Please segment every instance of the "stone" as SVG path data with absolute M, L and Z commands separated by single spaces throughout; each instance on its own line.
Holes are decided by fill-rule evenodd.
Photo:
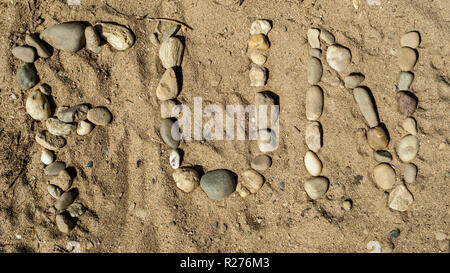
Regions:
M 52 175 L 49 179 L 49 183 L 57 186 L 63 190 L 63 191 L 67 191 L 72 185 L 72 178 L 65 168 L 64 170 L 59 171 L 57 175 Z
M 388 163 L 392 161 L 392 156 L 390 152 L 389 151 L 381 150 L 377 150 L 375 151 L 374 152 L 374 157 L 377 162 L 384 163 Z
M 267 76 L 267 72 L 266 68 L 255 65 L 252 65 L 252 66 L 249 72 L 250 84 L 251 87 L 261 87 L 265 85 L 266 84 Z
M 409 71 L 413 69 L 416 63 L 418 58 L 418 54 L 417 53 L 414 49 L 407 47 L 403 47 L 397 52 L 398 64 L 399 66 L 402 71 Z
M 254 170 L 248 170 L 243 172 L 239 178 L 237 188 L 236 186 L 236 190 L 242 198 L 250 195 L 247 193 L 254 194 L 263 186 L 264 182 L 264 177 L 256 171 Z
M 319 158 L 315 153 L 311 151 L 307 151 L 304 158 L 304 162 L 306 169 L 310 175 L 315 176 L 319 176 L 322 170 L 322 163 Z
M 409 134 L 413 135 L 417 135 L 417 124 L 416 120 L 412 117 L 408 117 L 402 122 L 402 126 L 404 130 L 408 132 Z
M 331 45 L 327 50 L 326 55 L 326 59 L 331 68 L 339 72 L 344 72 L 347 68 L 350 63 L 351 63 L 351 59 L 352 57 L 351 52 L 348 48 L 338 45 Z
M 49 150 L 57 150 L 65 146 L 66 145 L 66 141 L 64 137 L 60 136 L 56 136 L 49 133 L 49 132 L 45 130 L 37 133 L 35 137 L 36 142 L 43 147 Z
M 321 50 L 317 48 L 311 48 L 309 51 L 309 55 L 312 57 L 316 58 L 320 60 L 321 56 Z
M 168 69 L 176 66 L 180 66 L 182 59 L 184 49 L 184 45 L 183 44 L 178 38 L 174 37 L 171 37 L 166 40 L 162 42 L 159 51 L 159 57 L 164 68 Z
M 405 91 L 409 90 L 414 78 L 414 74 L 412 72 L 408 71 L 403 71 L 401 72 L 400 72 L 398 80 L 398 89 L 401 91 Z
M 39 39 L 34 35 L 30 34 L 28 34 L 25 36 L 25 40 L 26 44 L 35 48 L 37 53 L 39 57 L 43 58 L 47 58 L 51 56 L 51 53 L 45 44 Z
M 312 151 L 316 153 L 319 151 L 322 146 L 322 131 L 321 126 L 319 122 L 315 121 L 310 124 L 306 127 L 305 134 L 305 141 L 308 148 Z
M 417 100 L 413 94 L 409 92 L 405 91 L 400 91 L 396 93 L 397 106 L 399 113 L 405 116 L 411 116 L 415 111 L 417 107 Z
M 323 71 L 322 65 L 320 60 L 314 57 L 310 57 L 312 58 L 309 58 L 307 66 L 307 80 L 309 84 L 317 84 L 321 79 Z
M 63 107 L 56 113 L 56 117 L 61 121 L 67 123 L 76 122 L 87 119 L 87 114 L 90 109 L 89 105 L 85 104 L 80 104 L 69 108 Z
M 251 49 L 256 49 L 265 50 L 269 49 L 270 46 L 268 40 L 267 40 L 265 35 L 261 34 L 254 34 L 256 35 L 252 35 L 248 43 L 248 48 Z
M 179 168 L 174 171 L 172 175 L 177 187 L 183 191 L 187 193 L 191 192 L 199 185 L 200 177 L 198 173 L 195 169 L 186 167 L 182 167 L 184 168 Z
M 353 89 L 353 93 L 355 100 L 357 103 L 361 112 L 368 124 L 371 128 L 379 125 L 379 118 L 377 112 L 377 110 L 373 101 L 370 91 L 366 89 L 361 87 L 356 87 L 358 88 Z
M 325 177 L 313 177 L 308 179 L 307 179 L 305 183 L 304 184 L 304 188 L 307 194 L 312 200 L 316 200 L 322 197 L 327 192 L 329 185 L 329 180 Z
M 367 140 L 370 147 L 375 150 L 382 150 L 386 148 L 388 146 L 389 142 L 389 138 L 385 129 L 380 126 L 370 128 L 367 133 Z
M 313 28 L 308 30 L 307 35 L 308 42 L 312 49 L 313 48 L 320 48 L 320 43 L 319 39 L 320 31 L 321 30 Z
M 37 120 L 45 120 L 50 117 L 51 113 L 51 108 L 49 103 L 45 95 L 43 94 L 38 90 L 33 90 L 28 96 L 25 103 L 26 112 L 34 119 Z
M 70 22 L 68 23 L 63 23 L 54 25 L 44 30 L 40 35 L 40 39 L 42 39 L 55 48 L 62 50 L 71 52 L 75 52 L 81 49 L 85 44 L 85 37 L 84 33 L 85 27 L 82 23 Z
M 76 202 L 72 204 L 67 208 L 67 211 L 72 218 L 77 218 L 84 214 L 84 213 L 86 210 L 86 208 L 80 203 Z
M 48 165 L 52 163 L 54 159 L 54 155 L 52 151 L 45 149 L 43 149 L 41 153 L 41 162 L 45 164 L 46 165 Z
M 49 184 L 47 187 L 47 189 L 49 193 L 53 198 L 58 199 L 60 198 L 63 193 L 63 190 L 57 186 L 55 185 Z
M 39 87 L 39 90 L 45 95 L 51 95 L 51 89 L 49 85 L 44 83 L 45 84 L 41 84 Z
M 347 199 L 349 200 L 344 200 L 342 204 L 342 208 L 347 211 L 351 210 L 353 205 L 351 199 Z
M 19 46 L 12 49 L 12 55 L 21 60 L 27 63 L 32 63 L 36 59 L 37 53 L 36 55 L 36 51 L 34 48 L 26 46 Z
M 391 165 L 386 163 L 382 163 L 374 167 L 373 174 L 373 176 L 374 180 L 378 187 L 379 187 L 384 190 L 388 190 L 392 189 L 395 183 L 396 179 L 396 175 L 394 169 L 390 166 Z
M 264 153 L 268 152 L 272 152 L 278 148 L 278 136 L 276 132 L 272 130 L 267 129 L 263 129 L 258 131 L 258 146 L 260 151 Z
M 321 40 L 325 42 L 329 45 L 331 45 L 335 43 L 335 39 L 334 35 L 330 32 L 326 30 L 322 29 L 320 31 L 320 36 L 319 36 Z
M 59 136 L 65 136 L 69 135 L 75 131 L 76 129 L 76 124 L 66 123 L 65 123 L 58 119 L 53 117 L 51 117 L 47 119 L 45 123 L 48 131 L 49 132 L 54 135 Z
M 60 161 L 56 161 L 48 165 L 44 170 L 44 174 L 48 176 L 55 176 L 59 174 L 62 171 L 66 169 L 66 165 L 64 162 Z
M 412 195 L 404 185 L 397 185 L 390 193 L 388 199 L 388 203 L 390 208 L 394 210 L 401 211 L 406 211 L 413 201 L 413 197 Z
M 264 155 L 259 155 L 254 158 L 251 162 L 250 164 L 253 169 L 258 171 L 262 171 L 266 170 L 271 167 L 272 163 L 272 160 L 270 156 L 266 155 L 262 154 Z
M 80 121 L 77 126 L 76 133 L 81 136 L 87 135 L 93 130 L 94 126 L 92 123 L 85 121 Z
M 415 31 L 410 31 L 412 32 L 405 33 L 400 39 L 400 45 L 403 47 L 407 47 L 412 48 L 414 49 L 418 47 L 421 41 L 421 38 L 419 32 Z
M 108 124 L 112 121 L 112 115 L 108 109 L 104 107 L 95 107 L 91 109 L 90 109 L 87 114 L 87 120 L 91 122 L 96 125 L 104 126 Z
M 315 85 L 309 88 L 306 93 L 305 106 L 305 110 L 306 116 L 308 120 L 313 121 L 318 120 L 322 114 L 324 101 L 322 89 L 319 86 Z
M 171 100 L 166 100 L 160 103 L 161 110 L 161 118 L 165 119 L 166 118 L 170 118 L 179 116 L 175 113 L 181 112 L 174 109 L 177 105 L 175 101 Z M 181 110 L 181 104 L 179 109 Z
M 257 50 L 252 50 L 251 52 L 250 50 L 249 56 L 250 60 L 257 65 L 261 66 L 264 65 L 267 59 L 267 57 L 259 51 Z
M 101 39 L 94 27 L 90 26 L 89 26 L 85 28 L 85 30 L 86 48 L 97 54 L 101 52 L 102 49 L 101 44 Z
M 74 225 L 72 221 L 64 214 L 58 214 L 57 216 L 56 214 L 55 220 L 58 230 L 64 233 L 68 233 L 73 229 Z
M 33 64 L 29 63 L 26 63 L 19 68 L 17 72 L 17 78 L 18 82 L 21 87 L 21 88 L 26 90 L 31 88 L 35 86 L 38 82 L 39 81 L 37 72 Z
M 351 73 L 351 74 L 344 78 L 344 86 L 347 88 L 352 89 L 358 86 L 364 81 L 365 77 L 363 74 L 359 73 Z
M 446 233 L 440 232 L 436 232 L 435 234 L 435 238 L 437 241 L 441 241 L 445 240 L 449 237 Z
M 380 6 L 381 4 L 381 0 L 366 0 L 367 4 L 370 6 Z
M 261 34 L 266 35 L 269 33 L 272 27 L 271 28 L 271 24 L 269 21 L 265 20 L 258 19 L 258 20 L 253 21 L 250 28 L 250 34 L 253 35 Z
M 412 163 L 409 163 L 405 165 L 404 172 L 404 178 L 405 182 L 410 183 L 414 183 L 416 179 L 417 175 L 418 169 L 416 165 Z
M 77 195 L 75 190 L 71 190 L 62 194 L 60 198 L 56 201 L 55 206 L 56 209 L 60 210 L 64 210 L 68 208 L 74 201 L 76 199 Z
M 172 119 L 167 118 L 162 120 L 160 128 L 160 134 L 163 141 L 170 147 L 174 149 L 176 149 L 179 145 L 180 139 L 181 137 L 179 132 L 179 128 Z
M 180 167 L 181 157 L 179 152 L 177 151 L 179 150 L 172 150 L 169 157 L 169 162 L 170 166 L 174 169 L 178 169 Z
M 122 51 L 127 49 L 131 47 L 135 42 L 135 38 L 132 32 L 125 26 L 114 23 L 107 23 L 103 22 L 97 24 L 96 27 L 98 29 L 99 35 L 107 41 L 109 45 L 110 45 L 117 50 Z
M 214 170 L 208 172 L 201 177 L 200 184 L 202 190 L 206 193 L 209 198 L 217 200 L 222 199 L 230 195 L 235 191 L 236 187 L 236 180 L 233 173 L 227 170 Z
M 177 77 L 175 72 L 173 68 L 168 68 L 164 73 L 162 76 L 160 81 L 156 89 L 156 95 L 159 100 L 163 101 L 176 98 L 178 94 L 178 86 Z
M 175 24 L 165 30 L 164 31 L 162 34 L 161 41 L 164 41 L 173 36 L 177 33 L 180 28 L 180 26 L 179 24 Z

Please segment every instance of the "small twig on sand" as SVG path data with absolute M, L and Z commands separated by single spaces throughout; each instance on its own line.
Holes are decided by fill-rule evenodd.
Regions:
M 9 183 L 8 189 L 12 188 L 19 177 L 24 173 L 25 169 L 26 168 L 22 168 L 19 173 L 13 180 L 10 184 Z

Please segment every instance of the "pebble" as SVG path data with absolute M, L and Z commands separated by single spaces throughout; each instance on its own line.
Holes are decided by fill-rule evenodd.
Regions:
M 180 28 L 180 26 L 179 24 L 175 24 L 165 30 L 164 31 L 162 34 L 161 41 L 164 41 L 173 36 L 177 33 Z
M 94 126 L 92 123 L 85 121 L 80 121 L 77 126 L 76 133 L 81 136 L 86 135 L 87 135 L 93 130 Z
M 26 107 L 26 111 L 33 119 L 38 120 L 45 120 L 50 117 L 51 113 L 51 110 L 50 105 L 45 95 L 43 94 L 38 90 L 33 90 L 29 95 L 26 100 L 25 107 Z
M 94 162 L 90 161 L 85 165 L 89 168 L 92 168 L 93 167 L 93 163 Z
M 101 39 L 94 27 L 90 26 L 86 26 L 85 30 L 86 48 L 90 50 L 95 53 L 100 53 L 102 49 L 101 44 Z
M 74 225 L 72 221 L 64 214 L 57 214 L 55 220 L 58 230 L 64 233 L 68 233 L 73 229 Z
M 315 121 L 310 124 L 306 127 L 305 134 L 305 141 L 307 146 L 311 151 L 318 152 L 322 146 L 322 133 L 321 126 L 319 122 Z
M 391 166 L 391 165 L 386 163 L 382 163 L 374 167 L 373 173 L 373 177 L 375 181 L 375 182 L 378 186 L 379 187 L 384 190 L 390 190 L 394 186 L 396 179 L 396 175 L 394 170 Z
M 174 114 L 175 113 L 174 110 L 177 111 L 173 108 L 177 106 L 176 102 L 172 100 L 165 100 L 160 104 L 161 110 L 161 116 L 163 119 L 168 118 L 179 116 Z M 181 107 L 180 105 L 180 109 L 181 111 Z
M 400 91 L 404 91 L 409 90 L 414 78 L 414 74 L 412 72 L 408 71 L 403 71 L 401 72 L 400 72 L 398 80 L 398 88 Z
M 175 72 L 173 68 L 168 68 L 164 73 L 162 76 L 160 81 L 156 89 L 156 95 L 158 99 L 163 101 L 176 98 L 178 94 L 178 86 L 177 77 Z
M 51 134 L 47 131 L 45 130 L 46 131 L 41 131 L 36 134 L 35 139 L 38 144 L 47 149 L 52 150 L 57 150 L 65 146 L 66 145 L 66 141 L 64 137 L 60 136 L 56 136 Z
M 252 62 L 260 66 L 264 65 L 267 60 L 267 57 L 263 54 L 260 52 L 256 50 L 252 50 L 249 54 L 249 57 Z
M 407 47 L 403 47 L 398 51 L 397 55 L 398 59 L 398 64 L 401 70 L 404 71 L 409 71 L 413 69 L 416 63 L 418 58 L 418 54 L 417 53 L 414 49 Z
M 52 151 L 45 149 L 43 149 L 41 155 L 41 162 L 45 164 L 46 165 L 48 165 L 52 163 L 54 159 L 54 155 Z
M 253 169 L 258 171 L 262 171 L 266 170 L 271 167 L 272 163 L 272 160 L 270 156 L 266 155 L 262 154 L 264 155 L 259 155 L 254 158 L 251 162 L 250 164 Z
M 307 151 L 304 158 L 304 162 L 307 172 L 313 176 L 319 176 L 322 170 L 322 163 L 319 158 L 315 153 L 311 151 Z
M 316 48 L 311 48 L 309 51 L 309 55 L 312 57 L 314 57 L 318 59 L 322 58 L 321 57 L 321 50 Z
M 48 131 L 49 132 L 54 135 L 59 136 L 64 136 L 69 135 L 76 130 L 76 124 L 66 123 L 65 123 L 58 119 L 54 117 L 51 117 L 47 119 L 45 123 Z
M 347 88 L 352 89 L 358 86 L 364 81 L 365 77 L 363 74 L 359 73 L 351 73 L 351 74 L 344 78 L 344 86 Z
M 94 107 L 87 112 L 87 120 L 88 120 L 93 123 L 93 124 L 102 126 L 106 125 L 110 123 L 112 119 L 112 115 L 108 109 L 104 107 Z
M 408 162 L 414 159 L 418 153 L 419 145 L 417 137 L 412 135 L 407 135 L 401 139 L 397 149 L 397 153 L 400 159 L 404 162 Z
M 198 173 L 195 169 L 186 167 L 182 167 L 184 168 L 179 168 L 174 171 L 172 175 L 177 187 L 183 191 L 187 193 L 191 192 L 192 191 L 199 185 L 200 177 Z
M 258 131 L 258 146 L 260 151 L 264 153 L 269 152 L 271 152 L 277 149 L 278 145 L 278 137 L 276 132 L 272 130 L 267 129 L 263 129 Z
M 53 198 L 58 199 L 60 198 L 64 191 L 62 189 L 55 185 L 49 184 L 47 187 L 47 189 L 49 193 Z
M 168 69 L 173 67 L 178 66 L 181 64 L 184 47 L 183 43 L 177 38 L 175 37 L 171 37 L 166 40 L 162 42 L 159 51 L 159 57 L 164 68 Z
M 408 47 L 413 48 L 413 49 L 418 47 L 421 41 L 421 38 L 419 32 L 415 31 L 410 31 L 412 32 L 405 33 L 400 39 L 400 45 L 403 47 Z
M 448 237 L 446 233 L 440 232 L 436 232 L 435 235 L 435 239 L 438 241 L 442 241 L 447 239 Z
M 99 35 L 104 39 L 115 49 L 120 51 L 125 50 L 131 47 L 135 43 L 135 38 L 133 34 L 127 27 L 114 23 L 97 23 L 96 29 L 98 25 Z
M 384 149 L 388 146 L 389 142 L 389 139 L 387 133 L 384 128 L 380 127 L 382 126 L 378 126 L 376 127 L 370 128 L 367 133 L 367 140 L 370 147 L 375 150 L 380 150 Z
M 306 180 L 305 185 L 304 183 L 304 188 L 307 194 L 310 198 L 314 200 L 318 199 L 324 195 L 327 191 L 328 190 L 329 182 L 327 178 L 325 177 L 314 177 Z
M 266 68 L 255 65 L 252 65 L 252 66 L 249 72 L 250 84 L 251 87 L 261 87 L 265 85 L 266 84 L 267 76 L 267 72 Z
M 12 52 L 13 56 L 27 63 L 33 63 L 36 58 L 36 51 L 34 48 L 26 46 L 19 46 L 14 48 L 13 48 L 11 52 Z
M 407 116 L 408 116 L 412 115 L 415 111 L 417 107 L 417 101 L 415 97 L 409 92 L 405 91 L 400 91 L 396 93 L 397 107 L 400 114 Z
M 241 197 L 245 197 L 249 195 L 249 194 L 253 194 L 255 193 L 263 186 L 264 182 L 264 177 L 256 171 L 254 170 L 248 170 L 243 172 L 239 178 L 239 182 L 236 188 L 236 190 L 239 194 Z
M 70 22 L 68 23 L 63 23 L 54 25 L 46 29 L 40 34 L 40 38 L 42 39 L 55 48 L 66 51 L 75 52 L 81 49 L 85 44 L 85 38 L 84 31 L 85 27 L 82 23 Z
M 326 30 L 322 29 L 320 31 L 320 36 L 319 36 L 321 40 L 325 41 L 328 45 L 331 45 L 335 43 L 335 39 L 334 35 L 330 32 Z
M 50 52 L 46 45 L 39 39 L 35 36 L 31 34 L 32 35 L 28 34 L 25 37 L 25 43 L 35 48 L 37 53 L 39 57 L 43 58 L 47 58 L 51 56 Z
M 319 86 L 315 85 L 309 88 L 306 93 L 305 105 L 306 111 L 305 111 L 307 119 L 311 121 L 314 121 L 319 119 L 322 114 L 324 101 L 322 89 Z
M 396 238 L 400 236 L 400 230 L 398 229 L 394 229 L 390 231 L 390 233 L 391 237 Z
M 172 119 L 167 118 L 162 120 L 160 128 L 160 134 L 163 141 L 170 147 L 174 149 L 176 149 L 179 145 L 180 140 L 179 140 L 181 137 L 179 133 L 179 128 L 177 128 L 175 139 L 172 133 L 172 128 L 175 123 Z
M 260 34 L 267 35 L 271 29 L 271 23 L 268 21 L 259 19 L 252 22 L 250 29 L 250 34 L 253 35 Z
M 309 58 L 307 66 L 307 79 L 308 83 L 312 84 L 317 84 L 321 79 L 323 71 L 322 65 L 320 60 L 314 57 L 310 57 L 312 58 Z
M 169 158 L 169 162 L 170 166 L 174 169 L 178 169 L 180 167 L 181 157 L 179 152 L 177 151 L 179 150 L 173 150 L 170 154 Z
M 313 48 L 320 48 L 320 43 L 319 39 L 320 31 L 319 29 L 311 28 L 313 29 L 309 29 L 307 33 L 308 42 L 312 49 Z
M 84 214 L 84 213 L 86 210 L 86 208 L 80 203 L 76 202 L 72 204 L 67 208 L 67 211 L 70 215 L 73 218 L 77 218 Z
M 248 48 L 251 49 L 256 49 L 265 50 L 269 49 L 270 46 L 268 40 L 267 40 L 265 35 L 261 34 L 255 34 L 257 35 L 252 35 L 248 43 Z
M 64 162 L 60 161 L 56 161 L 48 165 L 44 170 L 44 174 L 47 176 L 55 176 L 59 174 L 62 171 L 66 169 L 66 165 Z
M 376 108 L 370 93 L 371 92 L 366 89 L 361 87 L 356 87 L 353 91 L 354 98 L 357 103 L 362 114 L 371 128 L 379 125 L 379 120 Z
M 412 195 L 404 185 L 397 185 L 390 193 L 388 199 L 388 203 L 390 208 L 394 210 L 401 211 L 406 211 L 413 201 L 413 197 Z
M 342 208 L 347 211 L 351 210 L 353 205 L 352 202 L 352 200 L 350 199 L 346 199 L 348 200 L 344 200 L 342 204 Z
M 329 47 L 328 48 L 326 54 L 326 59 L 329 65 L 335 70 L 339 72 L 344 72 L 347 68 L 347 67 L 351 62 L 352 55 L 349 49 L 339 45 L 333 45 Z
M 405 119 L 402 124 L 403 129 L 408 132 L 408 133 L 413 135 L 417 135 L 417 123 L 415 119 L 411 117 L 409 117 Z
M 80 104 L 69 108 L 67 107 L 61 107 L 56 114 L 56 117 L 63 122 L 67 123 L 76 122 L 87 119 L 87 114 L 90 109 L 89 105 L 84 104 Z
M 38 82 L 38 77 L 37 72 L 33 64 L 29 63 L 26 63 L 19 68 L 17 72 L 17 79 L 19 84 L 22 88 L 26 90 L 31 88 L 35 86 Z
M 378 151 L 374 151 L 374 157 L 377 162 L 384 163 L 388 163 L 392 161 L 392 156 L 390 152 L 389 151 L 381 150 L 376 150 Z
M 62 194 L 60 198 L 56 201 L 55 206 L 56 209 L 60 210 L 64 210 L 66 209 L 73 203 L 77 196 L 76 197 L 76 193 L 73 189 Z
M 236 187 L 236 180 L 233 173 L 227 170 L 214 170 L 209 172 L 208 172 L 201 177 L 200 184 L 202 190 L 206 193 L 209 198 L 217 200 L 224 198 L 230 195 L 235 191 Z
M 49 85 L 44 83 L 45 84 L 41 84 L 39 87 L 39 90 L 45 95 L 51 95 L 51 89 Z
M 416 179 L 417 175 L 418 169 L 416 165 L 412 163 L 409 163 L 405 165 L 404 172 L 404 178 L 405 182 L 410 183 L 414 183 Z
M 50 184 L 56 185 L 56 186 L 60 187 L 63 191 L 67 191 L 72 185 L 72 178 L 65 168 L 64 170 L 59 171 L 57 175 L 55 175 L 51 176 L 49 180 Z

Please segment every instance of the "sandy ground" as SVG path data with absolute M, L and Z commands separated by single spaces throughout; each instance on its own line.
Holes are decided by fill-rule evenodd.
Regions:
M 70 6 L 64 1 L 11 1 L 0 3 L 0 222 L 0 250 L 4 252 L 62 252 L 70 240 L 81 242 L 81 252 L 369 252 L 366 248 L 368 241 L 377 240 L 386 249 L 394 245 L 394 252 L 448 252 L 448 241 L 439 243 L 434 236 L 438 232 L 450 233 L 449 179 L 446 175 L 449 161 L 450 46 L 449 18 L 450 4 L 447 0 L 426 1 L 382 0 L 381 6 L 368 6 L 365 0 L 299 0 L 295 1 L 245 0 L 240 7 L 231 0 L 139 1 L 81 1 L 81 6 Z M 280 96 L 280 147 L 272 154 L 274 165 L 263 173 L 267 182 L 257 194 L 244 199 L 235 193 L 222 201 L 213 201 L 199 188 L 188 195 L 177 189 L 171 177 L 167 146 L 162 144 L 159 136 L 160 108 L 154 91 L 164 70 L 148 35 L 156 31 L 157 22 L 136 18 L 147 14 L 151 17 L 174 18 L 188 23 L 193 29 L 178 33 L 185 36 L 186 49 L 182 65 L 183 85 L 179 100 L 192 108 L 194 96 L 202 96 L 204 104 L 252 104 L 257 88 L 249 88 L 248 72 L 250 63 L 245 53 L 251 22 L 262 17 L 273 21 L 273 28 L 269 35 L 271 46 L 267 65 L 270 74 L 267 88 Z M 399 49 L 399 37 L 410 29 L 419 31 L 422 37 L 412 90 L 419 99 L 419 108 L 415 114 L 419 127 L 420 152 L 414 163 L 420 168 L 417 182 L 408 186 L 415 199 L 408 211 L 402 213 L 388 209 L 386 193 L 376 187 L 371 176 L 375 161 L 364 137 L 366 125 L 349 90 L 340 87 L 338 75 L 324 62 L 323 88 L 325 93 L 325 110 L 320 120 L 324 129 L 324 146 L 319 153 L 324 165 L 323 174 L 330 178 L 331 185 L 326 197 L 314 202 L 309 201 L 303 189 L 303 182 L 308 176 L 302 161 L 305 152 L 304 129 L 308 123 L 304 111 L 304 93 L 308 86 L 305 67 L 309 49 L 305 34 L 310 27 L 324 28 L 334 33 L 338 42 L 352 49 L 353 61 L 347 72 L 359 71 L 366 75 L 365 85 L 371 88 L 382 120 L 388 128 L 391 138 L 389 149 L 394 155 L 393 165 L 397 173 L 397 184 L 401 183 L 403 166 L 394 151 L 404 132 L 401 127 L 402 117 L 396 110 L 395 87 L 399 71 L 393 51 Z M 24 92 L 17 83 L 16 70 L 22 63 L 11 55 L 10 48 L 23 44 L 24 33 L 39 32 L 56 23 L 68 21 L 87 21 L 92 23 L 103 20 L 129 25 L 137 37 L 136 44 L 128 51 L 116 52 L 106 45 L 98 56 L 84 49 L 75 54 L 56 50 L 50 59 L 40 59 L 35 62 L 41 81 L 51 86 L 56 105 L 73 105 L 84 102 L 109 107 L 115 119 L 109 126 L 96 128 L 89 136 L 70 135 L 66 146 L 56 156 L 77 170 L 74 186 L 80 191 L 79 200 L 89 208 L 69 235 L 60 234 L 48 209 L 54 202 L 47 192 L 45 178 L 39 167 L 40 147 L 34 140 L 34 134 L 43 124 L 32 120 L 25 112 L 24 101 L 30 90 Z M 185 153 L 183 165 L 200 165 L 205 171 L 223 168 L 239 173 L 249 168 L 249 162 L 259 152 L 255 141 L 184 142 L 180 147 Z M 347 212 L 341 208 L 342 200 L 353 199 L 353 209 Z M 389 233 L 397 227 L 400 231 L 399 238 L 392 238 Z M 159 30 L 169 27 L 170 23 L 161 23 Z M 89 161 L 93 162 L 93 168 L 86 167 Z

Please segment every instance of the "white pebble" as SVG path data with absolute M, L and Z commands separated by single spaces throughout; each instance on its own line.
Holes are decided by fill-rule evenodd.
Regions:
M 54 160 L 54 156 L 52 151 L 45 149 L 43 149 L 41 155 L 41 161 L 46 165 L 47 165 L 51 164 Z
M 169 160 L 170 166 L 174 169 L 178 169 L 180 166 L 180 155 L 178 151 L 177 150 L 173 150 L 170 155 Z

